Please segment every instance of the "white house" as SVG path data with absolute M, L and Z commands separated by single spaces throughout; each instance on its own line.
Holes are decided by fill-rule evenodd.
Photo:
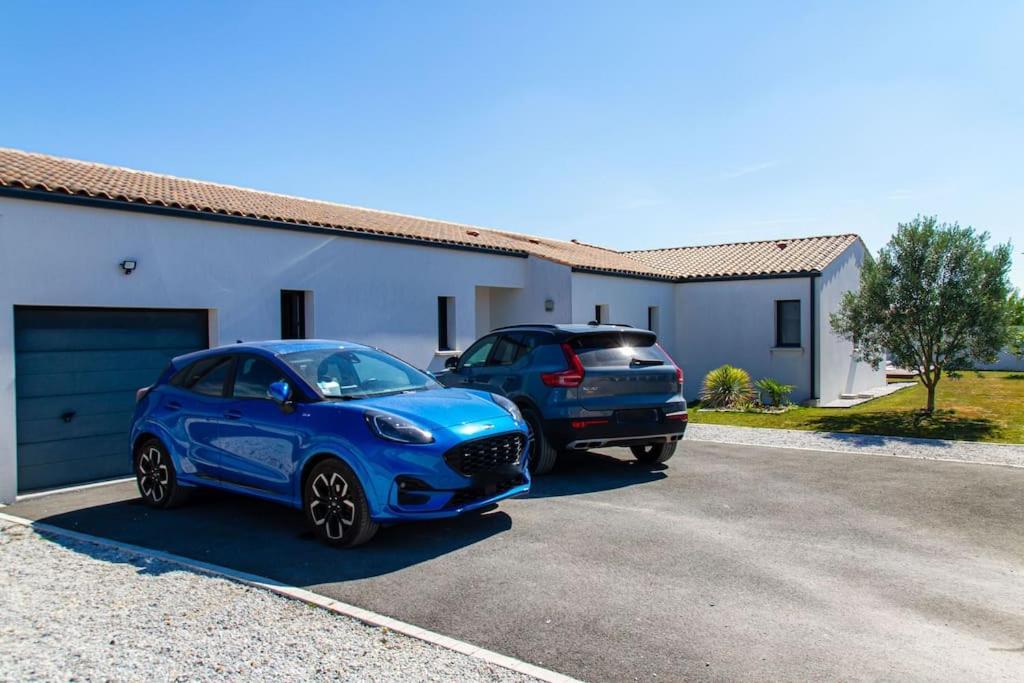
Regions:
M 833 398 L 883 384 L 885 375 L 851 359 L 851 347 L 831 334 L 826 321 L 843 291 L 855 287 L 865 247 L 855 235 L 624 253 L 584 244 L 413 217 L 0 148 L 0 501 L 9 502 L 19 492 L 121 475 L 128 469 L 126 433 L 136 388 L 147 385 L 173 355 L 212 345 L 284 336 L 342 338 L 379 345 L 420 366 L 435 369 L 484 332 L 498 326 L 524 322 L 615 322 L 653 328 L 686 374 L 686 395 L 695 398 L 704 373 L 725 361 L 797 385 L 796 399 Z

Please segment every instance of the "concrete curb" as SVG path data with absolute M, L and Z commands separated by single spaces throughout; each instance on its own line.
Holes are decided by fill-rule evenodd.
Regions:
M 323 596 L 301 588 L 256 575 L 238 571 L 225 567 L 135 545 L 120 542 L 66 529 L 0 512 L 0 520 L 30 528 L 44 535 L 60 536 L 178 565 L 193 571 L 223 578 L 264 590 L 354 619 L 371 626 L 385 628 L 422 641 L 460 653 L 506 669 L 550 683 L 580 683 L 577 679 L 453 638 L 389 617 Z

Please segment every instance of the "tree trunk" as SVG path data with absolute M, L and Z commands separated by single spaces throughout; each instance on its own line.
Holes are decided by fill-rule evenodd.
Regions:
M 926 413 L 930 414 L 934 413 L 935 407 L 935 403 L 936 384 L 931 384 L 927 385 L 927 404 Z

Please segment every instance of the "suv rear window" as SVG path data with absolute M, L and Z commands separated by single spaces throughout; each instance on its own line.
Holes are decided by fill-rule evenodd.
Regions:
M 583 366 L 588 368 L 607 367 L 627 367 L 634 363 L 672 365 L 671 359 L 655 344 L 657 338 L 653 335 L 627 331 L 584 335 L 572 339 L 569 343 L 580 359 Z

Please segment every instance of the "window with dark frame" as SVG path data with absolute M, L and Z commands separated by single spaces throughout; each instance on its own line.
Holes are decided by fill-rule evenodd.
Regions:
M 595 304 L 594 322 L 598 324 L 606 324 L 609 320 L 609 308 L 607 304 Z
M 454 297 L 440 296 L 438 298 L 437 318 L 438 326 L 438 345 L 437 349 L 440 351 L 449 351 L 454 349 L 453 345 L 454 337 L 452 326 L 452 318 L 451 311 L 454 301 Z
M 649 306 L 647 310 L 647 329 L 658 334 L 660 325 L 659 316 L 659 306 Z
M 801 347 L 801 327 L 800 300 L 777 300 L 776 305 L 776 347 Z
M 281 290 L 281 339 L 306 339 L 306 292 L 299 290 Z

